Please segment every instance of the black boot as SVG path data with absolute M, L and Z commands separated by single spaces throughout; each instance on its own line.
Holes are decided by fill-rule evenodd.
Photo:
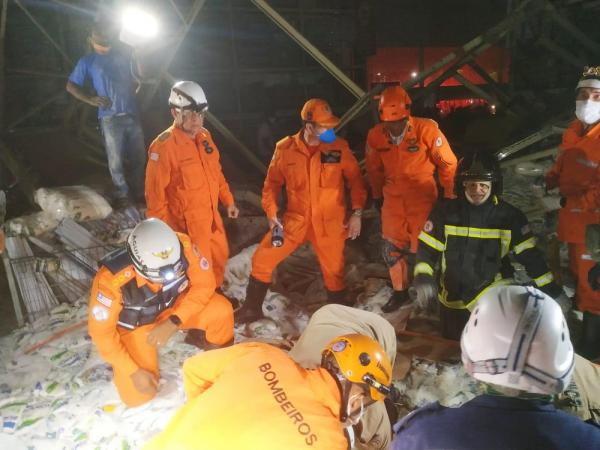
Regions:
M 353 302 L 349 300 L 346 289 L 339 291 L 331 291 L 326 288 L 327 296 L 327 300 L 329 304 L 338 304 L 346 306 L 353 306 Z
M 270 285 L 270 283 L 264 283 L 250 276 L 249 283 L 247 287 L 245 300 L 240 308 L 234 312 L 235 323 L 240 324 L 252 322 L 263 318 L 262 307 L 265 296 Z
M 402 306 L 411 302 L 408 294 L 408 290 L 398 291 L 394 290 L 392 295 L 389 299 L 381 308 L 383 313 L 390 313 L 397 310 Z
M 206 334 L 204 330 L 198 329 L 189 329 L 184 340 L 185 343 L 198 347 L 200 349 L 207 351 L 209 350 L 222 348 L 230 346 L 233 344 L 233 338 L 228 342 L 224 344 L 220 345 L 209 342 L 206 338 Z

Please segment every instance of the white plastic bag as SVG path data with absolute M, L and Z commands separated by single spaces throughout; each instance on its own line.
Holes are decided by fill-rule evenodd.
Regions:
M 65 218 L 70 218 L 76 221 L 82 221 L 100 219 L 107 217 L 112 211 L 111 207 L 103 197 L 92 189 L 86 186 L 79 185 L 54 188 L 43 188 L 37 189 L 34 195 L 35 202 L 42 208 L 42 210 L 51 214 L 59 221 Z

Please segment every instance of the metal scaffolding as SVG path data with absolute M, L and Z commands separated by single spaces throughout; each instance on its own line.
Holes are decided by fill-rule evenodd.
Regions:
M 569 37 L 591 55 L 600 54 L 600 45 L 579 29 L 560 9 L 572 5 L 574 1 L 521 0 L 513 2 L 513 7 L 504 19 L 480 35 L 460 46 L 404 83 L 404 88 L 411 89 L 414 103 L 424 99 L 436 91 L 446 79 L 453 78 L 474 94 L 493 104 L 520 114 L 518 107 L 510 104 L 511 96 L 506 87 L 493 78 L 475 62 L 475 57 L 492 45 L 504 41 L 514 44 L 514 34 L 533 20 L 543 19 Z M 302 8 L 281 8 L 277 11 L 264 0 L 250 0 L 247 7 L 230 1 L 211 4 L 210 9 L 215 14 L 226 15 L 228 22 L 227 38 L 230 47 L 231 69 L 205 68 L 203 73 L 210 73 L 217 77 L 228 74 L 232 77 L 235 96 L 235 110 L 239 123 L 247 117 L 241 101 L 241 81 L 244 75 L 261 73 L 269 70 L 279 73 L 311 73 L 320 68 L 306 66 L 304 59 L 301 67 L 282 67 L 274 69 L 249 68 L 239 64 L 240 51 L 236 44 L 240 38 L 234 25 L 234 19 L 238 12 L 249 13 L 255 10 L 263 14 L 274 23 L 310 57 L 316 61 L 357 100 L 343 115 L 339 128 L 344 127 L 364 110 L 383 87 L 376 86 L 367 92 L 349 75 L 350 70 L 342 69 L 337 65 L 303 35 L 303 22 L 304 12 Z M 21 0 L 1 0 L 0 24 L 0 98 L 4 101 L 7 84 L 6 76 L 33 77 L 49 80 L 65 79 L 65 66 L 73 67 L 72 52 L 67 49 L 61 32 L 55 35 L 38 16 L 39 4 L 29 5 Z M 6 31 L 12 4 L 24 14 L 49 44 L 63 63 L 62 69 L 6 67 Z M 172 83 L 176 75 L 169 69 L 201 13 L 209 8 L 205 0 L 170 0 L 160 4 L 175 14 L 179 22 L 179 30 L 157 44 L 150 51 L 168 48 L 165 58 L 161 60 L 156 79 L 144 88 L 143 105 L 147 109 L 164 81 Z M 0 109 L 0 119 L 2 160 L 20 179 L 20 185 L 30 199 L 36 180 L 17 156 L 17 151 L 5 143 L 6 136 L 22 133 L 44 132 L 55 127 L 20 128 L 28 120 L 39 115 L 56 102 L 65 98 L 64 89 L 60 89 L 15 117 L 8 119 L 4 103 Z M 91 151 L 84 158 L 103 165 L 103 150 L 97 132 L 88 125 L 89 108 L 71 102 L 64 112 L 64 119 L 59 128 L 76 131 L 77 140 Z M 266 169 L 264 163 L 258 159 L 247 142 L 235 135 L 213 112 L 206 119 L 257 170 L 264 173 Z M 535 41 L 538 46 L 574 67 L 582 66 L 583 57 L 570 51 L 564 43 L 555 39 L 545 29 Z M 105 2 L 50 0 L 55 4 L 91 18 L 99 8 L 106 7 Z M 460 69 L 468 65 L 487 82 L 485 86 L 474 84 L 461 75 Z M 301 15 L 300 30 L 281 14 L 288 16 Z M 334 11 L 316 8 L 319 13 L 331 13 Z M 426 87 L 422 87 L 425 79 L 429 81 Z M 186 3 L 188 7 L 183 9 L 182 3 Z

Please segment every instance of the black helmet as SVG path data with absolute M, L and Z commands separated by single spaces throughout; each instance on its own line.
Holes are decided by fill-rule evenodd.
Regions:
M 498 161 L 494 154 L 490 152 L 479 151 L 470 153 L 459 160 L 455 178 L 455 194 L 460 197 L 464 194 L 463 181 L 475 180 L 488 181 L 492 182 L 492 190 L 491 194 L 498 196 L 502 194 L 502 176 Z

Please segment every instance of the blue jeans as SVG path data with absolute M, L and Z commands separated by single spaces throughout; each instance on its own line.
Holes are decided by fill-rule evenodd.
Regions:
M 109 169 L 116 192 L 117 198 L 126 198 L 131 196 L 135 199 L 144 199 L 144 185 L 146 154 L 143 133 L 139 120 L 131 115 L 115 115 L 100 118 L 100 122 L 108 160 Z M 125 164 L 126 160 L 129 167 L 127 181 L 125 175 Z

